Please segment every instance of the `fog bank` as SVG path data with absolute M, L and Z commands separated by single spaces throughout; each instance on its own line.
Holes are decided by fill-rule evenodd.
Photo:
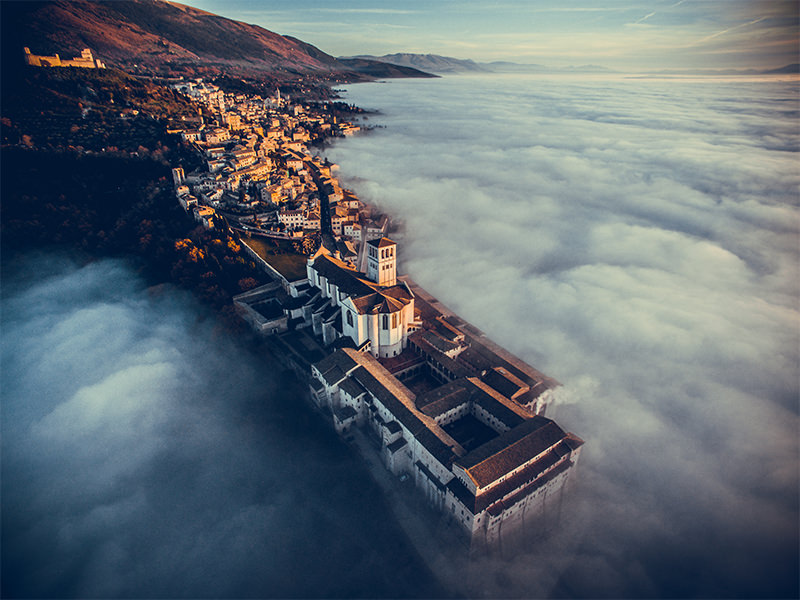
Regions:
M 399 252 L 402 268 L 442 301 L 530 363 L 564 383 L 552 417 L 587 440 L 580 468 L 580 486 L 561 536 L 573 543 L 569 556 L 547 547 L 502 568 L 520 595 L 548 594 L 584 597 L 790 597 L 798 595 L 798 407 L 800 240 L 797 84 L 770 83 L 464 76 L 349 86 L 346 100 L 382 112 L 366 122 L 386 126 L 337 145 L 326 154 L 341 167 L 341 178 L 363 198 L 405 221 Z M 563 576 L 545 590 L 541 581 L 564 568 Z
M 190 297 L 167 286 L 147 289 L 124 262 L 106 260 L 82 265 L 62 256 L 44 255 L 4 268 L 2 326 L 2 592 L 4 597 L 143 597 L 176 598 L 437 596 L 441 593 L 433 578 L 409 546 L 360 462 L 305 404 L 303 387 L 229 338 Z

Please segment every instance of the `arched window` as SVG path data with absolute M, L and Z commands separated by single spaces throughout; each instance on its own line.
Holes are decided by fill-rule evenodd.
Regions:
M 389 328 L 389 322 L 388 315 L 384 314 L 382 318 L 382 326 L 383 330 L 388 330 Z
M 346 316 L 347 324 L 352 327 L 354 323 L 353 322 L 352 312 L 347 311 Z

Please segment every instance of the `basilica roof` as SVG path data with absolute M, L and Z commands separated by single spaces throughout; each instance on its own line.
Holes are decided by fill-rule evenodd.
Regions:
M 362 277 L 360 273 L 346 263 L 329 255 L 320 253 L 314 257 L 311 268 L 330 283 L 336 286 L 341 293 L 350 297 L 359 314 L 387 314 L 397 312 L 414 299 L 413 293 L 402 283 L 392 286 L 381 286 Z
M 328 255 L 323 254 L 314 258 L 314 262 L 311 266 L 321 277 L 325 277 L 329 282 L 337 286 L 340 291 L 345 294 L 358 297 L 374 293 L 375 291 L 368 281 L 359 277 L 360 273 L 345 263 Z

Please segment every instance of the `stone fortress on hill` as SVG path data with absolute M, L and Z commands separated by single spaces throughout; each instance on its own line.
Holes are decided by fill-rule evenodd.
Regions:
M 89 68 L 97 68 L 102 69 L 106 68 L 105 64 L 93 56 L 91 49 L 87 48 L 83 49 L 80 56 L 69 59 L 63 59 L 57 54 L 50 56 L 32 54 L 29 48 L 25 46 L 24 51 L 25 63 L 31 66 L 44 67 L 66 67 Z
M 557 383 L 488 340 L 482 333 L 450 312 L 410 280 L 396 276 L 397 244 L 384 237 L 367 241 L 367 273 L 362 273 L 323 246 L 307 262 L 307 279 L 289 284 L 284 306 L 298 316 L 294 326 L 310 328 L 332 352 L 311 366 L 310 392 L 316 405 L 331 416 L 336 431 L 347 438 L 355 428 L 372 439 L 386 468 L 404 481 L 410 480 L 432 505 L 456 522 L 473 550 L 495 550 L 526 532 L 538 531 L 558 520 L 565 491 L 581 452 L 583 441 L 544 416 Z

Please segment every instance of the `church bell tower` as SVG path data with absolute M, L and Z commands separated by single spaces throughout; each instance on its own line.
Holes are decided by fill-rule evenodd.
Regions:
M 367 278 L 381 286 L 391 286 L 396 285 L 396 243 L 387 238 L 383 237 L 376 240 L 371 240 L 367 242 Z

